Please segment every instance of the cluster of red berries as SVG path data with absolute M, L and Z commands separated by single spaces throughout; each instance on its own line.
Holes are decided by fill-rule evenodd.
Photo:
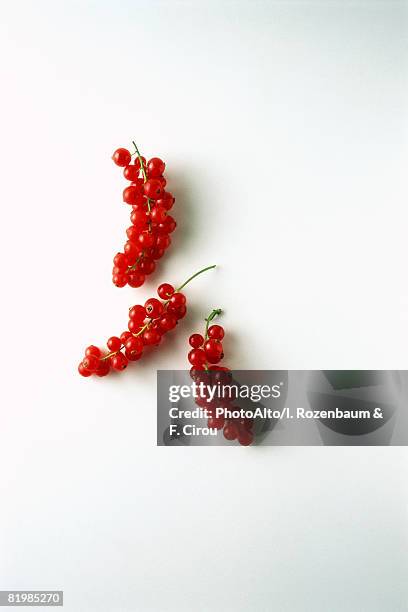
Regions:
M 223 431 L 224 436 L 228 441 L 238 440 L 239 444 L 246 446 L 252 445 L 254 438 L 254 420 L 249 418 L 237 419 L 226 418 L 221 414 L 217 413 L 217 408 L 227 409 L 230 413 L 234 411 L 233 402 L 237 399 L 231 388 L 232 376 L 229 368 L 218 365 L 224 356 L 222 343 L 225 333 L 223 327 L 219 325 L 209 325 L 214 318 L 221 313 L 221 309 L 214 309 L 206 319 L 206 327 L 204 335 L 198 333 L 192 334 L 189 338 L 189 343 L 192 348 L 188 354 L 188 359 L 192 366 L 190 373 L 191 377 L 197 384 L 204 383 L 199 396 L 195 400 L 196 404 L 207 412 L 208 418 L 208 427 Z M 221 391 L 221 398 L 211 400 L 207 390 L 209 385 L 217 385 Z
M 126 229 L 127 239 L 123 251 L 116 254 L 113 261 L 112 281 L 118 288 L 127 285 L 136 288 L 143 284 L 146 276 L 155 271 L 156 261 L 161 258 L 171 243 L 170 234 L 176 229 L 176 222 L 168 212 L 173 206 L 175 199 L 171 193 L 165 190 L 166 180 L 164 176 L 165 164 L 160 158 L 155 157 L 146 162 L 145 158 L 141 156 L 135 143 L 134 163 L 131 163 L 132 154 L 126 148 L 119 148 L 113 154 L 112 158 L 115 164 L 124 168 L 123 172 L 124 176 L 131 184 L 123 190 L 123 201 L 132 207 L 130 217 L 131 225 Z
M 185 295 L 180 292 L 193 278 L 205 271 L 216 266 L 210 266 L 198 272 L 191 277 L 177 289 L 167 283 L 161 284 L 156 291 L 161 300 L 154 297 L 147 300 L 144 305 L 135 305 L 129 309 L 128 329 L 119 336 L 110 337 L 107 342 L 107 352 L 103 352 L 97 347 L 92 345 L 86 348 L 84 357 L 78 368 L 79 373 L 85 377 L 95 374 L 99 376 L 105 376 L 112 370 L 121 371 L 125 369 L 130 361 L 136 361 L 140 359 L 146 346 L 158 346 L 164 335 L 176 327 L 178 321 L 185 316 L 187 309 Z

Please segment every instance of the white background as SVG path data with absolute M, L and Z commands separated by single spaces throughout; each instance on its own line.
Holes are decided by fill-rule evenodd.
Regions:
M 63 589 L 68 612 L 177 611 L 393 612 L 407 610 L 407 451 L 403 448 L 156 448 L 156 368 L 186 368 L 187 338 L 213 306 L 225 308 L 226 364 L 243 368 L 408 368 L 407 204 L 407 3 L 394 2 L 265 2 L 189 1 L 57 2 L 1 2 L 0 59 L 2 65 L 1 124 L 2 386 L 0 436 L 0 589 Z M 122 246 L 129 210 L 121 203 L 122 173 L 109 159 L 112 151 L 135 138 L 145 155 L 166 159 L 170 186 L 177 198 L 174 214 L 179 224 L 171 250 L 142 290 L 116 289 L 110 279 L 112 255 Z M 125 328 L 128 305 L 144 301 L 161 281 L 179 283 L 202 266 L 217 263 L 220 267 L 189 286 L 190 313 L 161 349 L 119 376 L 96 380 L 79 378 L 75 368 L 89 342 L 99 344 Z

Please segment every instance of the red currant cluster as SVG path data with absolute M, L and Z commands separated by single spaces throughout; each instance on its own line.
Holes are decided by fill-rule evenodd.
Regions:
M 99 376 L 105 376 L 112 370 L 121 371 L 125 369 L 130 361 L 136 361 L 140 359 L 146 346 L 155 346 L 159 345 L 164 335 L 176 327 L 178 321 L 184 317 L 187 311 L 185 295 L 180 292 L 191 280 L 203 272 L 216 267 L 211 265 L 193 275 L 177 289 L 167 283 L 161 284 L 157 290 L 160 300 L 154 297 L 147 300 L 144 305 L 134 305 L 129 311 L 128 329 L 119 336 L 110 337 L 107 342 L 108 352 L 103 353 L 98 347 L 92 345 L 86 348 L 84 357 L 78 368 L 79 373 L 85 377 L 95 374 Z
M 225 333 L 223 327 L 219 325 L 210 325 L 211 321 L 221 313 L 221 309 L 214 309 L 206 319 L 206 326 L 204 336 L 198 333 L 192 334 L 189 338 L 189 343 L 192 348 L 188 354 L 188 359 L 192 366 L 190 373 L 191 377 L 197 384 L 204 383 L 199 396 L 195 400 L 198 406 L 206 410 L 208 417 L 208 427 L 223 431 L 224 437 L 230 441 L 237 440 L 242 446 L 250 446 L 254 440 L 254 420 L 249 418 L 239 419 L 228 419 L 216 412 L 217 408 L 228 409 L 230 413 L 234 410 L 233 403 L 236 399 L 231 385 L 232 379 L 230 369 L 216 364 L 220 362 L 224 356 L 222 343 Z M 207 389 L 209 385 L 218 385 L 222 397 L 210 400 Z
M 131 183 L 123 190 L 123 201 L 127 204 L 132 206 L 132 211 L 130 216 L 131 226 L 126 229 L 127 241 L 124 246 L 124 251 L 116 254 L 113 261 L 112 281 L 118 288 L 127 285 L 136 288 L 143 284 L 146 276 L 155 271 L 156 261 L 161 258 L 171 243 L 170 234 L 176 229 L 176 222 L 168 212 L 173 206 L 175 199 L 170 192 L 165 191 L 166 181 L 163 175 L 165 168 L 165 164 L 160 158 L 152 158 L 147 163 L 145 158 L 141 156 L 134 141 L 135 150 L 133 154 L 124 148 L 117 149 L 113 154 L 112 158 L 115 164 L 124 168 L 123 175 Z M 136 156 L 131 164 L 132 154 Z

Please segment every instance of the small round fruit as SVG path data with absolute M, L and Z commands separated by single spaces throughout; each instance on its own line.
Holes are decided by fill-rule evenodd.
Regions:
M 117 148 L 119 149 L 115 150 L 112 156 L 112 160 L 113 160 L 115 164 L 121 167 L 127 166 L 130 163 L 131 159 L 131 155 L 129 151 L 127 149 L 123 148 Z
M 126 341 L 125 345 L 126 353 L 129 357 L 130 355 L 131 360 L 137 360 L 132 358 L 138 355 L 138 356 L 142 353 L 143 349 L 143 342 L 141 338 L 132 336 Z
M 203 366 L 206 362 L 206 356 L 203 350 L 199 348 L 197 349 L 192 349 L 188 354 L 188 359 L 190 363 L 194 366 L 199 366 L 197 367 Z
M 85 368 L 83 363 L 81 362 L 78 367 L 78 371 L 80 375 L 84 377 L 88 377 L 92 375 L 92 372 L 88 370 Z
M 225 333 L 223 327 L 219 325 L 213 325 L 208 328 L 208 337 L 214 339 L 218 340 L 222 340 L 224 337 Z
M 167 283 L 163 283 L 158 287 L 157 292 L 158 294 L 161 299 L 166 300 L 170 298 L 174 293 L 174 288 L 171 284 Z
M 114 274 L 112 278 L 113 282 L 114 285 L 118 287 L 124 287 L 127 283 L 127 278 L 126 274 Z
M 238 429 L 234 422 L 228 422 L 227 423 L 224 427 L 223 434 L 226 439 L 230 441 L 234 440 L 237 438 L 238 434 Z
M 165 209 L 164 208 L 159 206 L 154 206 L 156 207 L 153 207 L 150 213 L 151 221 L 156 224 L 164 222 L 167 214 Z
M 151 298 L 146 301 L 145 306 L 146 315 L 151 318 L 154 319 L 158 317 L 162 314 L 163 310 L 163 304 L 156 298 Z
M 127 165 L 124 169 L 123 174 L 125 178 L 126 179 L 130 181 L 135 181 L 138 179 L 139 175 L 139 169 L 134 165 Z
M 204 341 L 204 339 L 202 335 L 197 333 L 193 334 L 189 337 L 189 344 L 194 348 L 199 348 L 203 345 Z
M 143 187 L 145 196 L 153 200 L 158 200 L 162 192 L 162 187 L 160 181 L 156 179 L 152 178 L 145 182 Z
M 142 286 L 145 281 L 145 276 L 142 272 L 138 271 L 132 271 L 127 275 L 128 277 L 128 283 L 130 287 L 135 288 Z
M 143 343 L 146 345 L 157 345 L 160 343 L 162 335 L 155 329 L 147 329 L 143 334 Z
M 86 355 L 83 360 L 82 362 L 84 369 L 85 369 L 92 373 L 96 371 L 99 364 L 99 358 L 94 355 L 90 354 L 92 355 Z
M 110 371 L 110 361 L 109 359 L 105 359 L 100 361 L 99 365 L 96 371 L 96 375 L 100 377 L 106 376 Z
M 158 178 L 162 176 L 165 170 L 165 163 L 159 158 L 153 158 L 148 161 L 147 166 L 147 171 L 149 178 Z
M 120 350 L 121 346 L 121 339 L 118 337 L 113 336 L 108 339 L 107 344 L 108 349 L 112 352 L 115 352 Z
M 110 358 L 112 368 L 118 371 L 122 371 L 123 370 L 127 367 L 128 363 L 128 359 L 127 358 L 123 353 L 119 352 Z
M 123 194 L 123 200 L 126 204 L 133 205 L 143 202 L 143 195 L 139 187 L 134 185 L 130 185 L 124 189 Z
M 141 305 L 134 305 L 129 311 L 129 318 L 132 320 L 138 321 L 140 323 L 144 321 L 146 317 L 146 313 L 145 308 Z
M 176 316 L 170 313 L 165 313 L 160 319 L 159 323 L 160 327 L 160 328 L 163 332 L 164 333 L 169 331 L 174 328 L 177 324 L 177 320 Z
M 244 446 L 248 446 L 251 445 L 254 439 L 254 436 L 252 432 L 247 430 L 241 430 L 238 435 L 238 443 Z
M 85 356 L 93 355 L 98 358 L 102 357 L 101 356 L 101 350 L 97 347 L 93 345 L 91 345 L 87 347 L 85 351 Z
M 152 247 L 155 243 L 155 237 L 152 233 L 148 232 L 142 232 L 138 237 L 138 243 L 143 249 Z

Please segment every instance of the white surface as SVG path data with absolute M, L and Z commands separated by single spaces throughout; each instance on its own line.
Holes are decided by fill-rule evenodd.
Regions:
M 64 589 L 67 612 L 188 611 L 382 612 L 407 610 L 407 449 L 345 448 L 168 449 L 155 447 L 155 368 L 185 368 L 186 340 L 212 306 L 226 308 L 223 323 L 228 331 L 227 362 L 241 368 L 407 368 L 408 322 L 406 169 L 407 165 L 407 4 L 394 2 L 146 2 L 3 2 L 0 35 L 2 71 L 1 159 L 2 338 L 2 415 L 0 431 L 0 589 Z M 122 244 L 128 211 L 121 201 L 122 178 L 109 159 L 114 147 L 128 145 L 133 137 L 146 154 L 163 156 L 177 201 L 174 211 L 179 225 L 171 251 L 143 290 L 115 289 L 110 281 L 111 257 Z M 160 281 L 178 282 L 202 266 L 216 262 L 221 268 L 192 284 L 188 292 L 193 310 L 164 349 L 121 376 L 98 380 L 83 380 L 74 372 L 84 347 L 125 329 L 127 307 L 152 295 Z

